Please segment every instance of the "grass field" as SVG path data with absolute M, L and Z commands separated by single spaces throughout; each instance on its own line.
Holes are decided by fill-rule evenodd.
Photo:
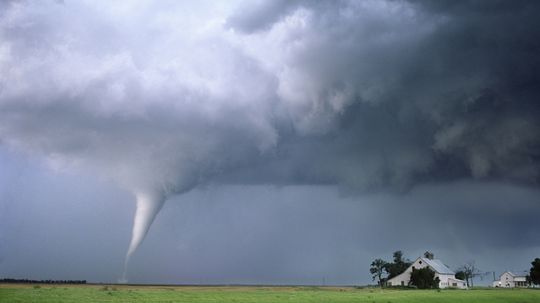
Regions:
M 428 302 L 446 302 L 450 303 L 481 302 L 492 303 L 503 302 L 536 303 L 540 302 L 540 289 L 486 289 L 464 290 L 396 290 L 364 289 L 331 287 L 219 287 L 203 286 L 199 287 L 181 286 L 142 286 L 116 285 L 110 286 L 94 285 L 29 285 L 0 284 L 0 303 L 31 302 L 174 302 L 233 302 L 237 303 L 248 302 L 293 302 L 297 303 L 308 302 L 377 302 L 384 303 L 413 302 L 417 303 Z

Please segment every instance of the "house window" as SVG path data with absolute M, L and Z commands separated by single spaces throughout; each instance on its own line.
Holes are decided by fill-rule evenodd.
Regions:
M 392 282 L 388 282 L 388 286 L 392 286 Z
M 419 261 L 419 264 L 422 264 L 422 261 Z
M 455 283 L 451 284 L 455 287 L 457 287 L 457 283 Z
M 401 281 L 401 286 L 404 286 L 404 281 Z

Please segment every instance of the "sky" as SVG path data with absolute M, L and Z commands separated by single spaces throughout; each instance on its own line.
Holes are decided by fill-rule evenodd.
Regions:
M 219 284 L 372 284 L 368 266 L 375 257 L 390 260 L 394 251 L 401 250 L 412 260 L 428 250 L 454 270 L 473 260 L 486 277 L 478 283 L 490 284 L 493 272 L 528 270 L 533 259 L 540 256 L 540 187 L 540 56 L 540 4 L 536 1 L 422 1 L 418 0 L 328 1 L 110 1 L 0 1 L 0 277 L 86 280 L 100 282 Z

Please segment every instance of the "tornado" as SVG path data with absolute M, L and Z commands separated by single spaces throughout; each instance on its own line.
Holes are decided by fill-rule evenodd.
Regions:
M 167 196 L 161 192 L 157 191 L 145 191 L 143 192 L 139 192 L 135 194 L 136 200 L 136 210 L 134 218 L 131 240 L 125 258 L 123 275 L 119 282 L 122 283 L 127 283 L 127 273 L 129 261 L 134 253 L 141 244 L 147 234 L 149 229 L 155 218 L 163 206 Z

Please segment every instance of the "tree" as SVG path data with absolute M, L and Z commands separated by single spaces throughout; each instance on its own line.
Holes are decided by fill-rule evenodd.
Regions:
M 387 263 L 385 269 L 388 274 L 388 279 L 390 279 L 404 272 L 412 263 L 408 260 L 404 260 L 402 251 L 397 251 L 393 253 L 393 263 Z
M 474 277 L 481 275 L 481 274 L 478 268 L 476 268 L 475 261 L 470 261 L 461 267 L 458 271 L 459 272 L 463 272 L 464 279 L 467 283 L 467 287 L 473 287 L 474 285 Z
M 532 266 L 530 270 L 529 276 L 530 282 L 536 285 L 540 284 L 540 258 L 534 258 L 536 259 L 532 262 L 531 263 Z
M 373 280 L 377 279 L 379 286 L 381 286 L 382 287 L 385 280 L 383 277 L 385 269 L 388 263 L 385 261 L 381 259 L 376 259 L 371 263 L 370 272 L 372 275 Z
M 455 277 L 458 279 L 462 280 L 466 280 L 466 276 L 464 271 L 463 270 L 459 270 L 455 273 Z
M 415 269 L 411 272 L 410 283 L 420 289 L 425 289 L 438 288 L 440 281 L 438 277 L 435 277 L 435 272 L 428 267 L 426 267 L 419 269 Z

